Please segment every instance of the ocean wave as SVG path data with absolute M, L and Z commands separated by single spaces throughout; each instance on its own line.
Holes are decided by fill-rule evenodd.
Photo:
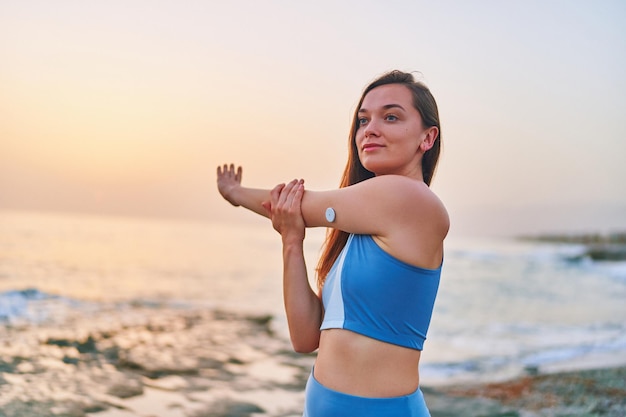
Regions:
M 626 334 L 621 326 L 609 325 L 601 326 L 605 334 L 599 334 L 594 337 L 586 337 L 586 341 L 570 339 L 569 341 L 547 345 L 527 346 L 522 349 L 508 353 L 500 352 L 487 355 L 481 355 L 456 361 L 426 362 L 420 365 L 420 372 L 425 381 L 429 383 L 445 383 L 471 381 L 475 380 L 484 382 L 517 377 L 522 374 L 532 374 L 548 372 L 552 370 L 577 370 L 582 369 L 590 362 L 602 367 L 605 362 L 609 367 L 616 363 L 624 364 L 626 348 Z
M 61 318 L 65 310 L 70 309 L 76 304 L 73 300 L 53 294 L 47 293 L 35 288 L 29 288 L 18 290 L 11 290 L 0 293 L 0 323 L 13 324 L 18 324 L 22 323 L 35 324 L 44 322 L 56 318 Z
M 592 266 L 594 268 L 599 272 L 610 277 L 621 281 L 626 282 L 626 261 L 620 261 L 610 262 L 594 262 Z

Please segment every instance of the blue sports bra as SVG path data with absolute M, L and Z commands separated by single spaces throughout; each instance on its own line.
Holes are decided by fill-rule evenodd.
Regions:
M 375 339 L 413 349 L 422 350 L 430 322 L 441 275 L 441 266 L 436 269 L 429 269 L 413 266 L 397 259 L 380 248 L 370 235 L 350 235 L 346 244 L 330 271 L 323 288 L 322 295 L 325 312 L 321 330 L 336 328 L 349 330 Z

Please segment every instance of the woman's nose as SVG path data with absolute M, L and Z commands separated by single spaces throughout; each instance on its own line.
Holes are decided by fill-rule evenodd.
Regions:
M 365 127 L 364 133 L 366 137 L 369 136 L 378 136 L 379 132 L 378 126 L 378 122 L 375 118 L 371 118 L 368 122 Z

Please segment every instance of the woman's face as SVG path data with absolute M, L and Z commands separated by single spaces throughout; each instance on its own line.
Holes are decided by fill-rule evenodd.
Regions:
M 374 88 L 366 95 L 358 112 L 358 129 L 356 135 L 356 144 L 360 161 L 365 168 L 377 175 L 394 174 L 407 176 L 422 180 L 421 161 L 424 152 L 431 148 L 438 132 L 436 127 L 424 128 L 420 113 L 414 108 L 412 93 L 406 86 L 399 84 L 389 84 Z

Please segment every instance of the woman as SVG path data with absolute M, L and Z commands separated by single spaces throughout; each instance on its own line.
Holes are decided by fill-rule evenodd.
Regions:
M 371 416 L 429 416 L 419 385 L 418 366 L 438 287 L 443 257 L 443 242 L 449 227 L 449 218 L 443 205 L 429 188 L 438 160 L 441 143 L 437 105 L 429 90 L 407 73 L 392 71 L 372 82 L 364 91 L 355 112 L 350 135 L 349 157 L 339 189 L 321 192 L 305 191 L 302 180 L 279 185 L 270 191 L 241 187 L 241 169 L 226 165 L 218 168 L 218 188 L 223 197 L 235 206 L 242 206 L 270 218 L 274 227 L 282 236 L 284 273 L 284 299 L 292 345 L 297 352 L 319 351 L 307 385 L 304 417 Z M 311 288 L 308 281 L 303 251 L 305 227 L 330 227 L 318 268 L 318 293 Z

